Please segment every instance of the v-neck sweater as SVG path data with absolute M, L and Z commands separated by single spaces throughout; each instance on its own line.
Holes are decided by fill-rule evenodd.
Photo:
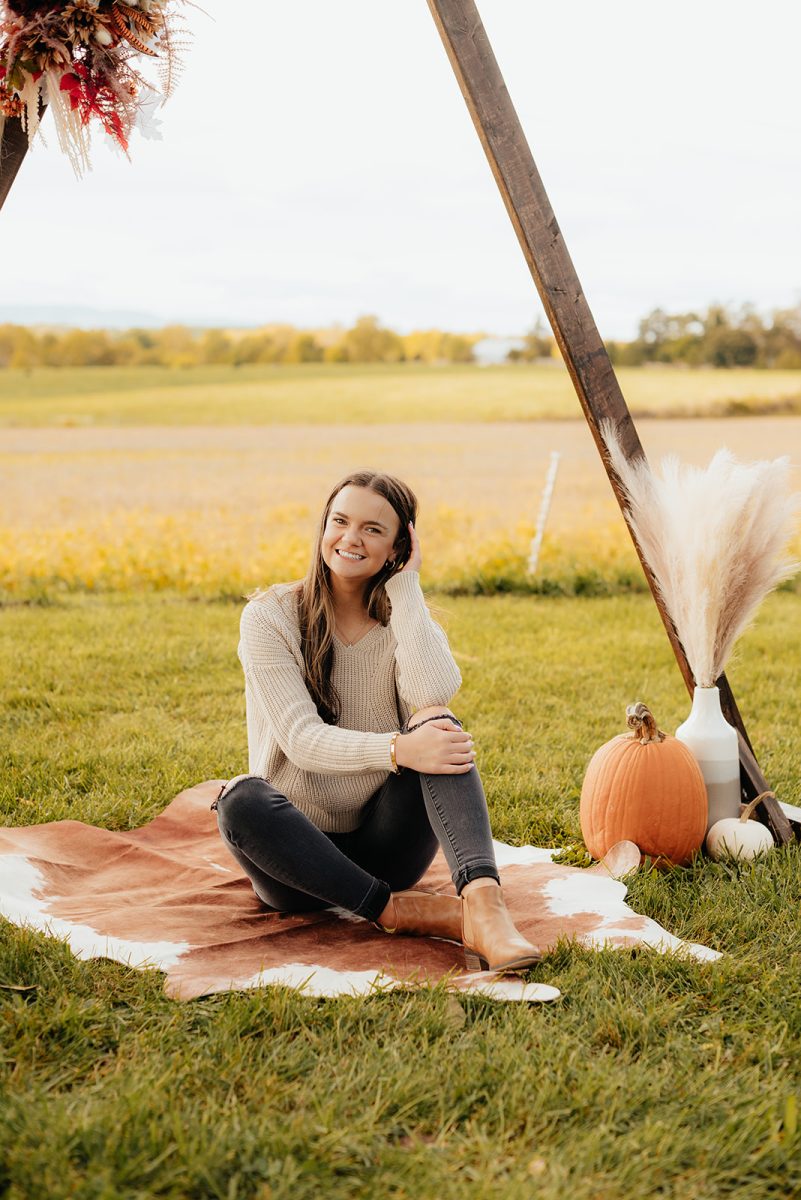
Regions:
M 447 705 L 461 684 L 461 675 L 449 648 L 446 635 L 427 610 L 417 572 L 405 570 L 387 580 L 386 591 L 392 608 L 388 626 L 375 625 L 352 646 L 335 637 L 332 680 L 342 703 L 337 726 L 324 723 L 305 684 L 303 655 L 296 605 L 298 584 L 279 584 L 247 603 L 241 615 L 238 655 L 244 670 L 250 774 L 267 779 L 324 832 L 348 832 L 360 826 L 363 807 L 391 772 L 390 739 L 414 710 L 431 705 Z

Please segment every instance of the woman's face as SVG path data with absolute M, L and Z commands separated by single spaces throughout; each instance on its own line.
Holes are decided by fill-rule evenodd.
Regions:
M 391 504 L 382 496 L 368 488 L 347 485 L 334 498 L 327 518 L 322 541 L 322 557 L 332 573 L 344 580 L 368 580 L 382 570 L 387 560 L 395 560 L 395 545 L 400 529 L 400 521 Z

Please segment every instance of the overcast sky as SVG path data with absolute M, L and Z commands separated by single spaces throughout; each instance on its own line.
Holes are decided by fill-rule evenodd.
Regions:
M 368 312 L 400 331 L 433 326 L 508 334 L 522 333 L 542 310 L 425 0 L 280 0 L 203 0 L 205 10 L 185 9 L 193 40 L 176 93 L 160 111 L 163 141 L 133 140 L 130 163 L 95 138 L 92 173 L 76 182 L 46 117 L 47 144 L 29 153 L 2 212 L 2 313 L 26 319 L 43 306 L 215 324 L 287 321 L 304 327 L 349 321 Z M 593 312 L 604 337 L 632 337 L 639 317 L 659 303 L 671 310 L 750 301 L 765 311 L 801 301 L 801 108 L 797 86 L 801 9 L 796 0 L 675 0 L 669 5 L 589 0 L 479 0 L 479 9 Z

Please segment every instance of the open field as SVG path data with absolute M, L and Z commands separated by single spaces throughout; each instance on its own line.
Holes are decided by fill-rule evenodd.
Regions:
M 261 366 L 178 369 L 156 368 L 71 368 L 0 371 L 0 426 L 319 424 L 366 424 L 412 422 L 523 421 L 542 419 L 580 419 L 581 413 L 570 380 L 561 362 L 544 365 L 488 367 L 374 366 Z M 753 413 L 801 413 L 801 371 L 651 367 L 619 369 L 618 375 L 624 395 L 637 416 L 720 416 Z
M 319 510 L 333 482 L 356 467 L 377 466 L 408 479 L 422 500 L 419 523 L 428 585 L 447 590 L 487 591 L 523 587 L 569 592 L 642 587 L 642 575 L 595 446 L 583 421 L 521 423 L 271 426 L 5 429 L 0 452 L 3 498 L 0 514 L 0 596 L 19 598 L 56 594 L 63 589 L 172 588 L 199 595 L 239 595 L 265 583 L 302 575 Z M 744 459 L 793 456 L 796 486 L 801 488 L 801 417 L 743 418 L 736 420 L 648 420 L 640 431 L 647 452 L 654 462 L 670 451 L 695 464 L 704 464 L 722 444 Z M 562 455 L 538 577 L 526 582 L 525 565 L 552 449 Z
M 58 941 L 3 924 L 0 933 L 0 1190 L 10 1200 L 355 1200 L 564 1200 L 613 1200 L 657 1196 L 665 1200 L 781 1200 L 801 1194 L 801 1141 L 795 1115 L 801 1094 L 801 850 L 796 845 L 747 868 L 697 861 L 693 868 L 634 877 L 632 903 L 679 934 L 726 952 L 718 964 L 687 963 L 652 953 L 593 952 L 564 945 L 531 973 L 563 989 L 556 1006 L 517 1006 L 443 993 L 315 1001 L 279 987 L 178 1004 L 162 997 L 160 976 L 103 961 L 77 962 Z M 242 770 L 246 748 L 241 670 L 235 655 L 240 605 L 122 594 L 66 596 L 50 607 L 14 606 L 0 610 L 0 723 L 4 731 L 0 810 L 4 823 L 21 824 L 71 817 L 120 829 L 141 824 L 187 784 Z M 456 708 L 474 734 L 497 837 L 558 845 L 578 838 L 577 799 L 585 764 L 595 747 L 622 728 L 624 704 L 643 697 L 672 731 L 689 703 L 652 603 L 642 595 L 590 600 L 511 596 L 440 598 L 440 614 L 465 677 Z M 801 597 L 788 592 L 769 598 L 729 675 L 764 768 L 784 799 L 801 803 L 796 645 L 801 641 Z
M 71 817 L 116 829 L 141 825 L 191 782 L 239 773 L 247 763 L 242 676 L 236 653 L 241 596 L 256 586 L 302 574 L 317 513 L 332 482 L 357 466 L 374 465 L 406 477 L 420 495 L 424 574 L 465 679 L 456 707 L 475 737 L 495 835 L 517 844 L 580 845 L 577 797 L 593 749 L 623 728 L 625 704 L 645 698 L 669 731 L 687 714 L 688 701 L 654 606 L 646 595 L 634 553 L 566 376 L 559 368 L 435 369 L 291 368 L 0 373 L 0 729 L 0 822 L 22 825 Z M 795 1114 L 801 1095 L 801 850 L 796 844 L 749 868 L 698 862 L 671 873 L 643 872 L 631 882 L 632 903 L 679 935 L 726 952 L 715 966 L 646 953 L 593 953 L 565 944 L 531 973 L 564 993 L 555 1007 L 517 1007 L 443 992 L 320 1001 L 278 987 L 179 1004 L 163 998 L 160 974 L 73 959 L 60 942 L 1 923 L 0 935 L 0 1194 L 11 1200 L 468 1200 L 612 1200 L 657 1196 L 665 1200 L 777 1200 L 801 1195 L 801 1139 Z M 632 371 L 620 374 L 632 407 L 673 417 L 641 422 L 640 433 L 652 460 L 669 451 L 701 464 L 723 443 L 744 459 L 791 454 L 801 484 L 801 415 L 682 420 L 680 414 L 798 407 L 801 373 Z M 798 667 L 801 603 L 797 585 L 769 599 L 728 673 L 762 765 L 781 798 L 801 804 Z M 563 455 L 539 575 L 527 582 L 525 563 L 551 450 Z M 546 593 L 619 592 L 613 597 L 448 595 L 528 588 Z

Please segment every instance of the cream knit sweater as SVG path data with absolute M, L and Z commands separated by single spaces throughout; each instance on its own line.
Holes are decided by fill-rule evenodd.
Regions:
M 267 779 L 325 832 L 349 832 L 359 826 L 361 810 L 391 772 L 390 738 L 413 711 L 428 705 L 447 705 L 461 683 L 461 674 L 451 654 L 445 633 L 432 619 L 426 607 L 417 572 L 405 570 L 389 579 L 385 587 L 392 608 L 389 626 L 374 625 L 356 644 L 349 646 L 335 638 L 332 680 L 342 702 L 338 726 L 324 724 L 304 683 L 304 669 L 293 584 L 274 585 L 265 596 L 249 601 L 242 612 L 238 655 L 244 669 L 250 773 Z

